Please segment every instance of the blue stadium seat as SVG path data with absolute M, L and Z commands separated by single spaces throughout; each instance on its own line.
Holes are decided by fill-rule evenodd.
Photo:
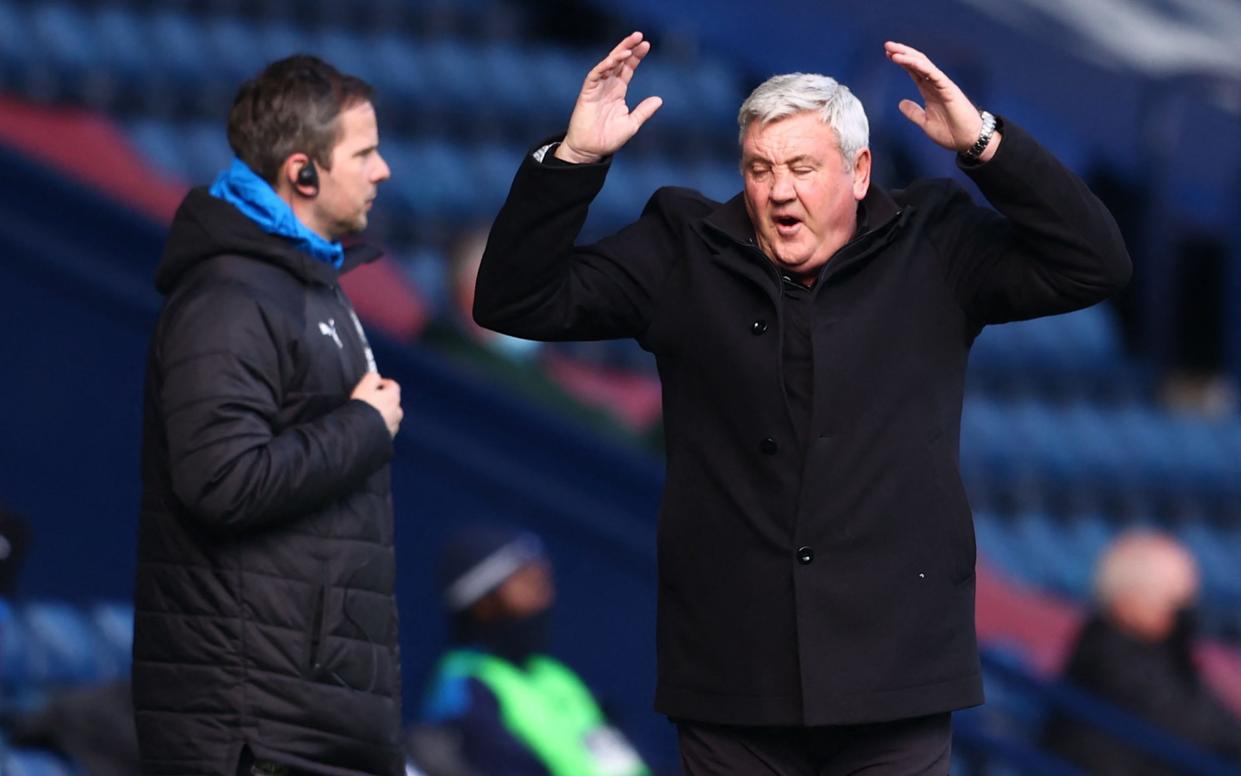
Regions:
M 105 670 L 112 675 L 119 676 L 128 671 L 131 662 L 133 639 L 134 607 L 131 602 L 121 601 L 109 601 L 95 604 L 90 609 L 90 616 L 92 623 L 100 637 L 101 652 L 106 653 L 108 666 Z
M 11 603 L 4 599 L 0 599 L 0 700 L 11 696 L 16 686 L 25 680 L 27 642 L 24 625 Z
M 1122 353 L 1113 314 L 1104 304 L 1071 313 L 985 327 L 973 345 L 970 362 L 971 371 L 1011 382 L 1019 379 L 1060 385 L 1122 380 L 1131 376 L 1118 369 Z
M 214 67 L 225 68 L 238 57 L 244 56 L 246 51 L 238 51 L 217 62 L 207 49 L 199 23 L 187 14 L 176 9 L 165 7 L 145 17 L 148 45 L 161 69 L 189 88 L 201 88 L 204 79 L 210 78 Z
M 1031 568 L 1033 557 L 1021 545 L 1008 521 L 994 513 L 986 511 L 976 511 L 974 517 L 976 543 L 980 557 L 999 572 L 1007 576 L 1024 580 L 1030 579 L 1033 575 Z
M 48 53 L 63 78 L 71 80 L 82 79 L 100 72 L 99 52 L 89 22 L 78 8 L 63 3 L 54 2 L 32 6 L 28 17 L 29 31 L 33 36 L 36 45 Z
M 25 749 L 13 749 L 0 755 L 0 772 L 5 776 L 81 776 L 79 771 L 50 752 Z
M 216 121 L 200 121 L 187 124 L 180 127 L 181 141 L 184 145 L 187 181 L 194 185 L 209 185 L 218 173 L 231 163 L 233 154 L 227 142 L 225 122 L 222 118 Z
M 369 78 L 379 91 L 377 99 L 385 112 L 394 111 L 414 114 L 425 109 L 423 103 L 432 85 L 431 76 L 426 67 L 419 47 L 406 37 L 394 32 L 383 32 L 365 42 L 367 50 L 364 55 L 369 59 L 371 69 L 359 68 L 357 74 L 369 73 Z
M 1228 539 L 1228 535 L 1220 529 L 1212 526 L 1203 518 L 1193 518 L 1183 523 L 1177 532 L 1180 539 L 1192 552 L 1200 565 L 1204 598 L 1210 606 L 1212 599 L 1236 600 L 1241 597 L 1241 576 L 1238 572 L 1238 557 L 1235 553 L 1236 548 Z
M 444 39 L 434 41 L 422 48 L 422 66 L 433 91 L 426 96 L 437 103 L 463 109 L 467 107 L 477 109 L 481 101 L 494 99 L 491 92 L 500 86 L 486 82 L 473 48 L 457 40 Z
M 149 48 L 145 26 L 135 14 L 115 6 L 99 6 L 95 10 L 93 19 L 91 23 L 99 50 L 100 64 L 122 80 L 146 80 L 153 67 L 151 52 Z
M 33 37 L 29 34 L 27 17 L 23 5 L 9 0 L 0 0 L 0 56 L 7 65 L 16 65 L 30 60 L 34 54 Z
M 1013 533 L 1019 545 L 1031 558 L 1026 570 L 1033 575 L 1027 579 L 1045 589 L 1070 597 L 1076 594 L 1074 587 L 1078 576 L 1077 570 L 1082 561 L 1075 557 L 1071 540 L 1066 534 L 1065 525 L 1040 511 L 1028 511 L 1016 516 L 1013 521 Z
M 383 95 L 390 94 L 390 83 L 405 77 L 404 73 L 385 73 L 383 67 L 376 66 L 375 58 L 376 40 L 365 39 L 341 29 L 328 27 L 317 30 L 303 42 L 305 47 L 311 52 L 330 62 L 341 71 L 361 77 L 375 85 Z
M 155 119 L 140 119 L 127 123 L 126 128 L 129 139 L 152 166 L 170 177 L 187 181 L 191 180 L 190 173 L 190 165 L 186 157 L 186 150 L 181 133 L 176 125 L 166 121 Z
M 101 654 L 99 638 L 88 618 L 77 608 L 64 602 L 30 602 L 23 607 L 22 616 L 28 638 L 25 663 L 27 680 L 35 684 L 53 686 L 75 685 L 110 677 L 109 670 L 116 670 Z

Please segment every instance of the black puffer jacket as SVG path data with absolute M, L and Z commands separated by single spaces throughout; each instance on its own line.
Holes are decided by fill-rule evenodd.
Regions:
M 197 189 L 189 194 L 177 213 L 155 282 L 167 298 L 151 343 L 145 394 L 142 507 L 136 597 L 134 696 L 144 774 L 234 774 L 243 744 L 260 757 L 323 774 L 397 774 L 402 768 L 399 747 L 399 662 L 394 581 L 393 525 L 389 481 L 390 435 L 378 411 L 348 396 L 367 368 L 368 350 L 332 267 L 262 231 L 231 205 Z M 345 268 L 378 255 L 372 248 L 351 249 Z

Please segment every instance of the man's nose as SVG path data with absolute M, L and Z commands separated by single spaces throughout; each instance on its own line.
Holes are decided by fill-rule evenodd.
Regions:
M 774 171 L 770 196 L 771 200 L 777 202 L 785 202 L 794 198 L 795 193 L 790 174 L 786 172 Z
M 373 179 L 377 183 L 389 179 L 391 174 L 390 168 L 385 159 L 376 153 L 377 165 Z

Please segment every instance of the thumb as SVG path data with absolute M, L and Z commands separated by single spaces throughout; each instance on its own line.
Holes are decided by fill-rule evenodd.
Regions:
M 634 119 L 635 125 L 635 130 L 640 127 L 663 105 L 663 99 L 657 96 L 652 96 L 645 99 L 631 111 L 630 115 Z
M 925 128 L 926 120 L 926 114 L 924 109 L 912 100 L 906 99 L 902 99 L 898 106 L 902 114 L 910 121 L 921 128 Z
M 374 388 L 380 383 L 382 379 L 377 372 L 371 371 L 367 371 L 358 382 L 354 391 L 363 390 L 368 390 Z

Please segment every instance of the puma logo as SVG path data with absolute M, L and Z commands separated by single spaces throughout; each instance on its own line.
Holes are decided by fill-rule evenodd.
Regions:
M 334 319 L 329 319 L 327 323 L 321 322 L 319 324 L 319 331 L 325 336 L 330 336 L 335 342 L 338 348 L 343 349 L 343 345 L 336 331 Z

